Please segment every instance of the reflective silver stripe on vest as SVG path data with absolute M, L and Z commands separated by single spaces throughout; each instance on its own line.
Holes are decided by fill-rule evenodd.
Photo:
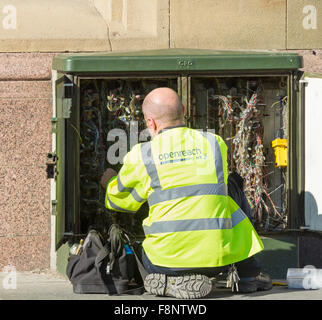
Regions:
M 159 178 L 157 171 L 152 154 L 151 146 L 151 142 L 150 141 L 141 144 L 141 154 L 143 162 L 146 168 L 147 172 L 150 177 L 151 181 L 151 188 L 156 189 L 161 188 L 161 186 Z
M 150 207 L 156 204 L 164 201 L 168 201 L 184 197 L 198 196 L 205 195 L 223 195 L 223 196 L 227 195 L 227 186 L 224 184 L 200 184 L 196 185 L 192 185 L 161 190 L 156 190 L 149 196 L 148 201 Z
M 164 221 L 155 221 L 150 227 L 144 226 L 144 230 L 145 234 L 167 233 L 187 231 L 210 230 L 216 230 L 231 229 L 243 220 L 244 220 L 246 216 L 240 208 L 232 214 L 231 218 L 215 218 L 193 219 L 178 220 Z
M 238 208 L 237 210 L 233 212 L 231 217 L 232 221 L 232 227 L 236 226 L 236 225 L 247 217 L 246 215 L 241 208 Z
M 215 160 L 216 173 L 218 182 L 218 184 L 224 184 L 224 176 L 223 163 L 221 151 L 219 144 L 216 138 L 212 133 L 208 132 L 201 132 L 201 134 L 207 138 L 211 146 L 213 155 Z
M 107 199 L 109 202 L 112 208 L 116 210 L 117 211 L 119 211 L 129 213 L 136 213 L 136 211 L 127 210 L 122 208 L 115 204 L 111 201 L 108 195 L 108 191 L 106 194 Z
M 117 183 L 118 191 L 121 192 L 129 192 L 137 202 L 143 202 L 147 199 L 144 199 L 141 197 L 140 196 L 134 188 L 126 187 L 124 186 L 120 180 L 119 175 L 117 175 Z

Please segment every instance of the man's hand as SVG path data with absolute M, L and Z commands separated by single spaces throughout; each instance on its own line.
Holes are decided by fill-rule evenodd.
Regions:
M 112 177 L 117 176 L 117 173 L 114 169 L 108 168 L 103 174 L 101 178 L 100 182 L 103 188 L 106 189 L 106 187 L 108 182 Z

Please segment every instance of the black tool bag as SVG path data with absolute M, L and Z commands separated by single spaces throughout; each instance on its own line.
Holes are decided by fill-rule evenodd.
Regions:
M 66 273 L 73 286 L 74 293 L 103 293 L 111 295 L 120 294 L 141 294 L 144 292 L 143 281 L 147 273 L 144 269 L 126 232 L 117 225 L 113 223 L 108 232 L 108 237 L 103 246 L 104 241 L 96 230 L 91 230 L 85 239 L 81 254 L 71 254 L 67 266 Z

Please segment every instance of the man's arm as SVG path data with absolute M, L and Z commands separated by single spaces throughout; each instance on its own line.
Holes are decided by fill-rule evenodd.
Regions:
M 141 152 L 139 144 L 137 145 L 123 158 L 123 166 L 117 175 L 114 169 L 107 169 L 104 173 L 101 179 L 101 184 L 106 190 L 105 204 L 108 209 L 123 212 L 136 212 L 146 200 L 148 196 L 148 185 L 147 180 L 149 179 L 144 165 L 140 156 Z

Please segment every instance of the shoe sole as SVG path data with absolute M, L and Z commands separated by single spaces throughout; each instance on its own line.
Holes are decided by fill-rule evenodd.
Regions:
M 162 296 L 167 296 L 174 297 L 180 299 L 194 299 L 201 298 L 207 296 L 211 292 L 212 288 L 212 284 L 211 280 L 207 277 L 203 275 L 195 275 L 173 276 L 167 276 L 163 274 L 149 274 L 145 279 L 144 285 L 147 292 L 153 295 Z

